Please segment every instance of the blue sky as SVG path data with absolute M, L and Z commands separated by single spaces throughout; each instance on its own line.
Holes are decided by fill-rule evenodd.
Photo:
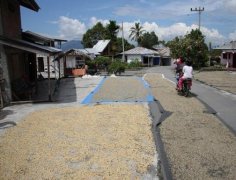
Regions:
M 29 30 L 43 35 L 65 39 L 69 40 L 74 39 L 81 39 L 85 32 L 99 21 L 105 25 L 110 20 L 115 20 L 120 26 L 123 20 L 125 38 L 128 39 L 129 33 L 129 29 L 133 26 L 135 22 L 140 22 L 144 29 L 149 32 L 154 31 L 161 40 L 170 40 L 177 36 L 182 36 L 194 29 L 198 27 L 198 13 L 190 11 L 190 8 L 195 8 L 204 7 L 204 10 L 201 15 L 201 29 L 206 38 L 206 42 L 212 42 L 213 45 L 221 44 L 231 40 L 236 40 L 236 0 L 118 0 L 55 0 L 35 0 L 41 8 L 38 13 L 22 7 L 21 9 L 22 19 L 22 25 L 23 31 Z

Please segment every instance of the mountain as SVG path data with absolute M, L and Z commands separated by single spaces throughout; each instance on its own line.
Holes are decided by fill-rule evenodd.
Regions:
M 61 47 L 63 51 L 66 51 L 72 49 L 83 49 L 84 47 L 81 42 L 80 40 L 73 40 L 69 41 L 65 43 L 63 43 Z

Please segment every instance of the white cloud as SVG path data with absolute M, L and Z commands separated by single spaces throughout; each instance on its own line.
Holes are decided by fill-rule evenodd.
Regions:
M 85 33 L 87 29 L 85 24 L 81 22 L 77 19 L 73 19 L 63 16 L 61 16 L 58 21 L 59 29 L 59 37 L 65 39 L 71 40 L 72 39 L 81 39 L 83 34 Z
M 92 27 L 98 23 L 99 22 L 100 22 L 104 25 L 102 26 L 107 26 L 105 25 L 109 24 L 109 20 L 106 20 L 98 19 L 95 17 L 91 17 L 90 20 L 89 26 Z
M 155 22 L 147 22 L 141 23 L 140 21 L 136 21 L 134 22 L 125 22 L 123 23 L 124 35 L 125 39 L 129 40 L 130 43 L 130 41 L 129 37 L 130 33 L 130 28 L 134 26 L 135 22 L 139 22 L 143 27 L 145 31 L 150 32 L 154 31 L 160 40 L 170 40 L 176 37 L 177 36 L 183 36 L 187 33 L 194 29 L 198 28 L 198 25 L 194 25 L 189 26 L 184 23 L 176 23 L 169 26 L 164 27 L 159 25 Z M 59 26 L 59 37 L 65 39 L 69 40 L 74 39 L 82 39 L 83 34 L 91 27 L 95 25 L 97 22 L 101 22 L 104 26 L 109 23 L 109 20 L 99 19 L 95 17 L 91 17 L 89 21 L 87 27 L 84 23 L 77 19 L 74 19 L 63 16 L 61 16 L 57 22 Z M 206 37 L 206 41 L 209 42 L 216 43 L 220 43 L 224 42 L 226 38 L 217 31 L 219 30 L 213 29 L 209 29 L 205 27 L 201 27 L 201 30 Z M 236 31 L 229 35 L 230 39 L 235 39 L 236 37 Z M 118 35 L 119 36 L 121 37 L 121 30 Z M 120 26 L 123 24 L 119 24 Z
M 229 38 L 230 40 L 234 40 L 235 42 L 236 38 L 236 29 L 235 31 L 229 34 Z
M 171 40 L 177 36 L 183 36 L 190 32 L 193 28 L 194 29 L 198 28 L 198 25 L 194 25 L 188 26 L 184 23 L 177 23 L 170 25 L 172 26 L 164 27 L 160 26 L 156 23 L 155 22 L 149 23 L 150 22 L 146 22 L 142 24 L 141 24 L 146 31 L 149 32 L 150 32 L 154 31 L 160 40 Z M 203 34 L 204 34 L 206 38 L 206 42 L 219 43 L 221 43 L 225 41 L 225 40 L 224 36 L 219 33 L 216 29 L 209 29 L 205 27 L 201 27 L 201 30 Z M 124 27 L 124 35 L 125 39 L 129 39 L 128 36 L 129 38 L 130 31 L 129 31 L 131 27 L 133 27 L 135 22 L 131 23 L 129 22 L 125 22 L 123 23 Z M 121 36 L 121 33 L 119 33 L 119 36 Z
M 224 0 L 224 2 L 226 9 L 230 10 L 232 13 L 236 13 L 236 0 Z

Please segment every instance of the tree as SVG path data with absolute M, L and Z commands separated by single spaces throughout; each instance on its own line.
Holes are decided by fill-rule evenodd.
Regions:
M 99 40 L 105 39 L 107 37 L 107 33 L 106 28 L 100 23 L 102 22 L 98 22 L 98 23 L 86 32 L 83 36 L 82 42 L 85 48 L 90 48 L 94 46 L 98 41 Z
M 111 41 L 116 41 L 117 37 L 117 34 L 119 31 L 120 26 L 116 24 L 116 21 L 109 20 L 111 21 L 108 22 L 110 23 L 106 25 L 106 34 L 107 38 L 106 36 L 107 39 L 111 39 Z
M 122 46 L 122 39 L 117 37 L 117 35 L 119 31 L 119 27 L 116 23 L 116 21 L 109 20 L 109 25 L 108 23 L 105 27 L 99 22 L 85 33 L 83 36 L 83 44 L 85 48 L 90 48 L 94 46 L 97 42 L 99 40 L 106 39 L 110 39 L 111 41 L 111 50 L 113 55 L 118 54 L 116 53 L 121 52 L 123 51 Z M 128 41 L 124 39 L 124 46 L 125 50 L 128 50 L 134 47 L 134 46 L 129 43 Z
M 118 37 L 117 40 L 117 52 L 122 52 L 123 50 L 122 42 L 122 38 Z M 130 44 L 125 38 L 124 40 L 124 50 L 126 51 L 130 49 L 134 48 L 134 45 Z
M 183 37 L 176 37 L 171 41 L 170 41 L 166 44 L 171 50 L 171 54 L 172 58 L 175 58 L 176 59 L 180 57 L 185 57 L 187 56 L 184 48 L 184 41 Z
M 188 58 L 192 60 L 194 66 L 198 68 L 205 66 L 206 66 L 206 62 L 208 61 L 208 48 L 205 42 L 205 38 L 201 31 L 198 29 L 194 30 L 193 29 L 190 33 L 185 36 L 186 42 L 186 49 L 187 53 L 186 53 Z
M 151 49 L 153 46 L 158 44 L 158 38 L 154 31 L 153 30 L 150 34 L 149 32 L 144 33 L 141 39 L 140 44 L 141 46 L 147 48 Z
M 207 46 L 204 41 L 205 41 L 205 37 L 204 37 L 199 29 L 195 29 L 197 30 L 193 30 L 188 34 L 187 34 L 183 37 L 177 37 L 171 41 L 168 42 L 167 45 L 171 50 L 171 56 L 174 58 L 183 57 L 189 59 L 193 62 L 193 66 L 199 68 L 206 65 L 206 63 L 208 60 L 208 50 Z
M 134 27 L 131 27 L 130 29 L 130 33 L 129 38 L 130 38 L 138 43 L 138 47 L 140 44 L 142 36 L 145 31 L 144 29 L 143 31 L 143 27 L 139 24 L 141 23 L 135 23 Z

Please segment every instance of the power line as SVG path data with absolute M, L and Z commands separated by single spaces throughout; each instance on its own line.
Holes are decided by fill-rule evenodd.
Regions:
M 199 15 L 199 29 L 200 31 L 201 21 L 201 12 L 204 11 L 204 6 L 203 8 L 199 7 L 200 8 L 194 8 L 196 9 L 191 8 L 191 11 L 197 11 Z

